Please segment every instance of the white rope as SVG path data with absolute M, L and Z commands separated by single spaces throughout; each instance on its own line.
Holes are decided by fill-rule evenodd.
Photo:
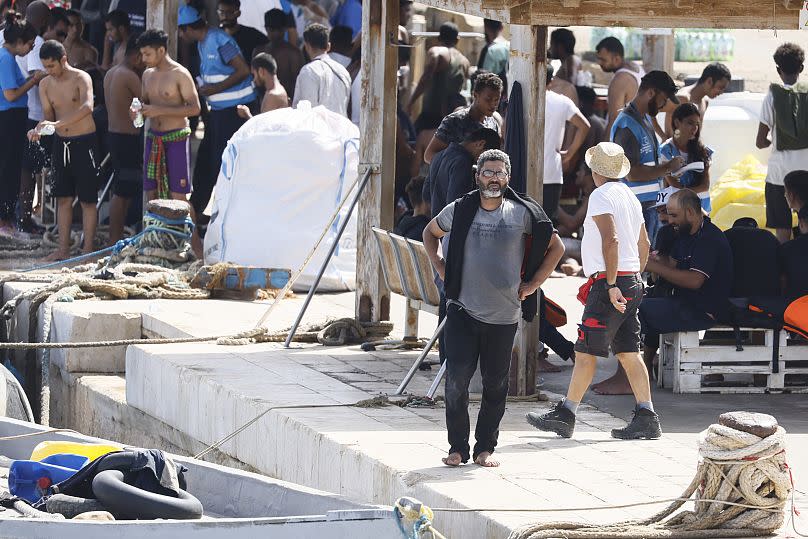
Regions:
M 596 538 L 694 538 L 766 536 L 778 530 L 785 521 L 784 509 L 791 495 L 793 501 L 791 475 L 785 460 L 785 431 L 781 426 L 771 435 L 764 438 L 725 426 L 714 424 L 699 435 L 699 454 L 701 458 L 697 474 L 682 496 L 662 511 L 644 520 L 635 520 L 603 525 L 593 525 L 565 522 L 539 522 L 518 528 L 510 534 L 509 539 L 540 539 L 554 537 L 563 537 L 569 539 Z M 687 501 L 695 501 L 694 509 L 673 514 Z M 642 502 L 627 507 L 646 504 Z

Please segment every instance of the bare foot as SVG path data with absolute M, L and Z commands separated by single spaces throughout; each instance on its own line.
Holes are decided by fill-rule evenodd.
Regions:
M 58 250 L 45 258 L 44 261 L 49 262 L 55 262 L 64 260 L 70 258 L 70 253 Z
M 562 368 L 552 363 L 545 357 L 540 357 L 537 362 L 537 370 L 540 372 L 547 372 L 551 373 L 560 372 Z
M 628 395 L 633 393 L 624 371 L 621 368 L 615 375 L 601 382 L 592 386 L 592 390 L 599 395 Z
M 447 466 L 456 467 L 462 464 L 462 457 L 458 452 L 453 452 L 447 457 L 442 458 L 442 462 Z
M 560 270 L 568 276 L 576 275 L 582 270 L 581 266 L 573 258 L 572 260 L 564 263 L 560 265 Z
M 479 465 L 483 467 L 500 467 L 500 462 L 493 458 L 492 454 L 486 451 L 479 453 L 474 462 Z

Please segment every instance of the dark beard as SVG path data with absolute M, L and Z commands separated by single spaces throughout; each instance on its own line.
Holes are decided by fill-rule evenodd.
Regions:
M 659 109 L 655 101 L 656 100 L 653 100 L 649 102 L 648 107 L 648 114 L 652 117 L 656 117 L 659 112 Z
M 678 230 L 677 231 L 680 237 L 686 237 L 690 236 L 692 231 L 692 227 L 690 223 L 685 223 L 678 226 Z

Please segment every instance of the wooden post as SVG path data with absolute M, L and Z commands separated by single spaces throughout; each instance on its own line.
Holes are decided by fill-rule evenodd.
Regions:
M 177 42 L 178 38 L 177 23 L 179 4 L 179 0 L 147 0 L 146 28 L 162 29 L 168 33 L 169 39 L 168 53 L 172 58 L 176 59 L 177 55 Z
M 396 131 L 396 80 L 398 64 L 397 37 L 399 8 L 398 3 L 381 0 L 369 0 L 364 2 L 362 36 L 362 72 L 360 143 L 360 174 L 368 167 L 373 167 L 373 176 L 359 203 L 357 243 L 356 317 L 362 321 L 376 321 L 389 319 L 389 292 L 383 282 L 378 254 L 372 236 L 371 226 L 377 226 L 389 230 L 393 227 Z
M 642 51 L 642 55 L 643 65 L 646 72 L 653 70 L 662 70 L 674 76 L 673 72 L 675 51 L 675 42 L 672 30 L 668 35 L 658 35 L 652 34 L 644 36 Z
M 526 165 L 526 190 L 528 195 L 541 203 L 543 198 L 544 129 L 545 121 L 547 50 L 547 26 L 536 26 L 511 25 L 511 59 L 508 80 L 520 82 L 523 92 L 525 139 L 527 152 Z M 539 320 L 537 316 L 532 323 L 520 321 L 512 355 L 510 393 L 517 395 L 530 395 L 535 393 L 536 365 L 538 355 L 539 337 Z

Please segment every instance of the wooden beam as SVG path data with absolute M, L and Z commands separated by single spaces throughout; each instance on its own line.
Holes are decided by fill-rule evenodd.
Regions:
M 562 26 L 630 27 L 643 28 L 653 27 L 666 28 L 678 28 L 687 27 L 733 29 L 770 29 L 774 27 L 781 29 L 794 29 L 798 27 L 798 10 L 785 8 L 782 0 L 771 2 L 757 2 L 746 0 L 714 0 L 710 2 L 694 2 L 690 0 L 680 0 L 678 8 L 676 0 L 617 0 L 606 8 L 599 2 L 582 1 L 578 8 L 564 7 L 564 0 L 541 0 L 514 7 L 509 13 L 512 24 L 524 24 Z M 452 1 L 444 0 L 441 4 L 448 5 L 445 9 L 456 9 L 465 2 L 458 0 Z M 789 0 L 789 7 L 799 6 L 798 0 Z M 440 0 L 425 0 L 434 3 Z M 528 7 L 530 12 L 523 13 Z
M 147 0 L 146 25 L 147 28 L 161 29 L 167 32 L 169 39 L 168 52 L 171 57 L 176 59 L 177 55 L 177 42 L 178 38 L 177 25 L 177 21 L 179 5 L 179 0 Z
M 396 100 L 398 60 L 397 37 L 399 11 L 397 3 L 384 0 L 365 0 L 363 9 L 361 82 L 360 175 L 368 167 L 373 167 L 373 176 L 361 198 L 358 207 L 356 307 L 356 316 L 361 321 L 389 320 L 390 292 L 384 284 L 371 227 L 376 226 L 389 230 L 393 227 L 396 133 Z
M 581 0 L 562 0 L 562 7 L 567 8 L 575 8 L 580 7 Z
M 419 0 L 419 3 L 438 9 L 493 19 L 506 23 L 513 23 L 518 22 L 511 19 L 511 9 L 520 6 L 528 6 L 529 8 L 530 3 L 523 0 L 518 1 L 508 0 Z
M 546 92 L 547 40 L 548 34 L 546 26 L 535 26 L 513 25 L 511 29 L 511 52 L 508 77 L 508 81 L 517 81 L 521 84 L 524 109 L 525 146 L 527 150 L 526 163 L 526 188 L 527 194 L 541 203 L 543 195 L 544 133 Z M 539 336 L 539 320 L 537 316 L 534 322 L 528 323 L 520 320 L 512 354 L 510 393 L 518 395 L 529 395 L 535 393 L 536 365 L 538 356 Z
M 661 70 L 669 73 L 673 72 L 675 53 L 675 42 L 673 32 L 668 35 L 655 35 L 651 34 L 643 36 L 642 56 L 643 66 L 646 72 L 653 70 Z

